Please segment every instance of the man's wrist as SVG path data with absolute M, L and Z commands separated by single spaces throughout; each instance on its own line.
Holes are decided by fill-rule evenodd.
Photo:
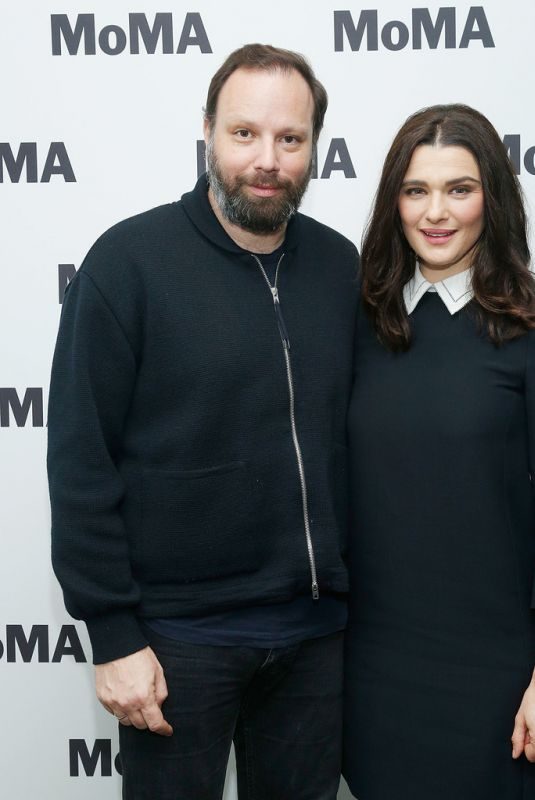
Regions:
M 95 665 L 109 662 L 124 657 L 144 648 L 148 643 L 140 627 L 139 622 L 134 613 L 130 610 L 123 609 L 118 611 L 108 613 L 86 620 L 87 627 L 93 651 L 93 661 Z

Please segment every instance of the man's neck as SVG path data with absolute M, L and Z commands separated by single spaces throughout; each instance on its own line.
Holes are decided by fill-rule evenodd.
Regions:
M 209 202 L 219 222 L 225 231 L 238 246 L 248 251 L 261 254 L 266 253 L 271 253 L 281 245 L 284 239 L 286 230 L 286 224 L 272 233 L 266 234 L 256 234 L 246 230 L 238 225 L 229 222 L 223 215 L 213 195 L 211 188 L 209 188 L 208 193 Z

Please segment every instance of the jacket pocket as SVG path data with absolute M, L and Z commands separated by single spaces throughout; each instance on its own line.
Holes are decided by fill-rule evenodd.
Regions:
M 202 469 L 167 472 L 147 471 L 143 473 L 141 489 L 141 523 L 138 533 L 131 542 L 134 571 L 145 581 L 161 584 L 170 583 L 185 583 L 251 572 L 259 566 L 258 548 L 253 523 L 253 488 L 248 462 L 236 461 Z

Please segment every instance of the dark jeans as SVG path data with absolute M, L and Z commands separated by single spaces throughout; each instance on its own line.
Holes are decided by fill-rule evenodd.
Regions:
M 285 648 L 267 649 L 184 644 L 146 630 L 150 643 L 162 665 L 168 686 L 169 696 L 163 707 L 164 715 L 175 730 L 171 738 L 119 725 L 124 800 L 221 800 L 231 743 L 235 743 L 239 800 L 335 800 L 339 782 L 341 754 L 341 705 L 343 633 L 337 633 Z

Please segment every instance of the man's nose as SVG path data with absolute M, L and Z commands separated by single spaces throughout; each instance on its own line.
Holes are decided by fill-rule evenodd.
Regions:
M 266 138 L 258 140 L 258 148 L 254 164 L 255 168 L 267 172 L 279 171 L 279 163 L 276 142 L 266 137 Z

